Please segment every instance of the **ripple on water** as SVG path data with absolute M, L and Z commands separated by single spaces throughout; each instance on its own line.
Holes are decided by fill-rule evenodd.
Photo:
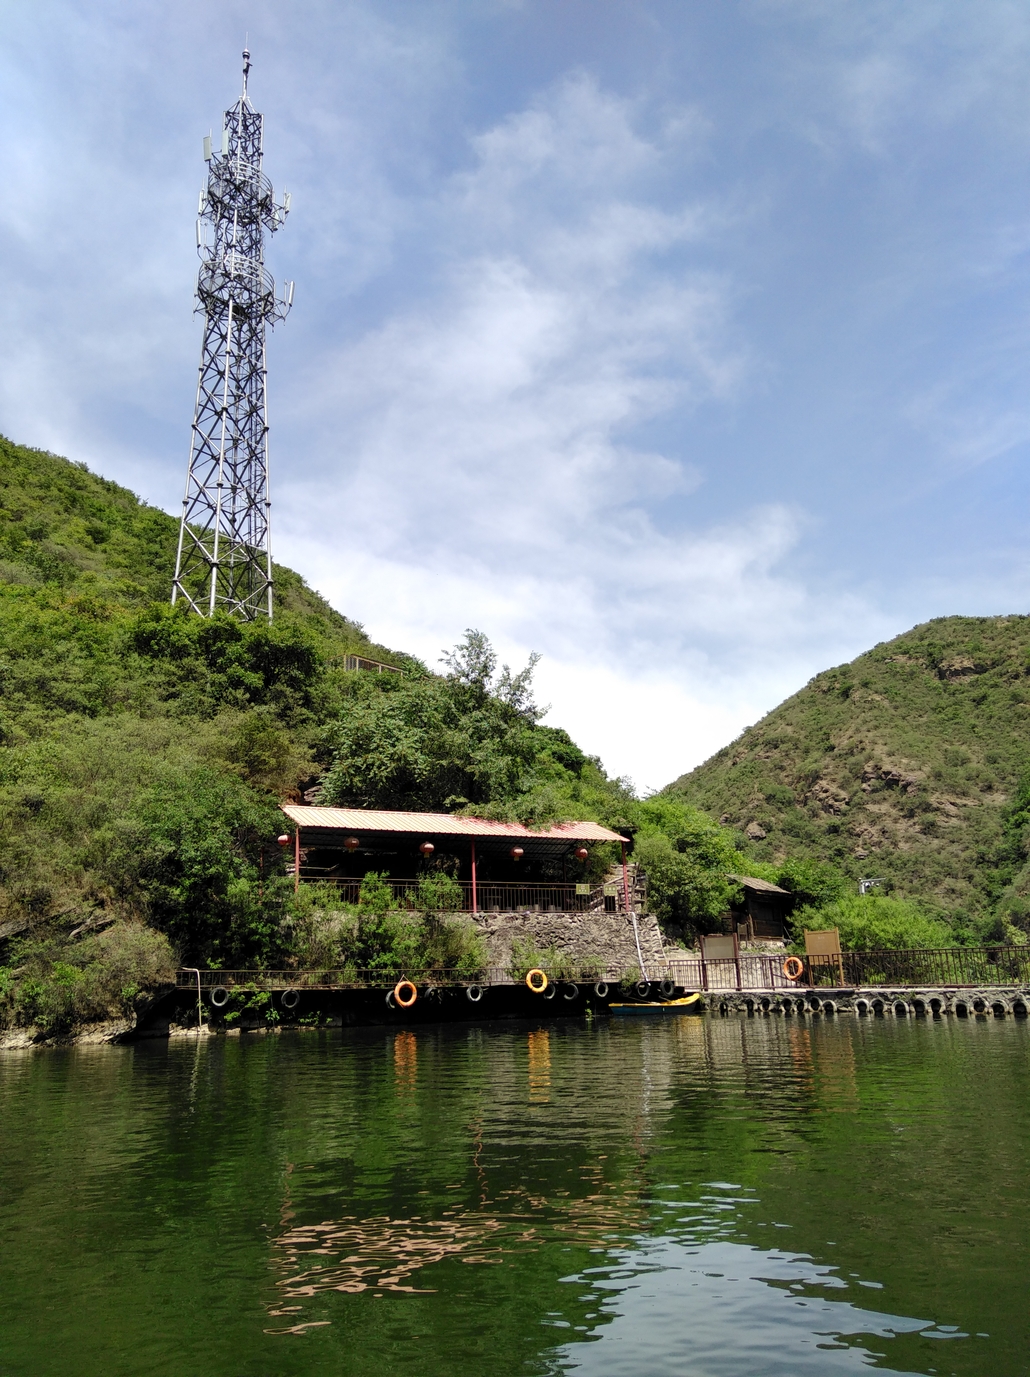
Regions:
M 37 1053 L 0 1062 L 0 1371 L 7 1377 L 52 1373 L 318 1377 L 480 1377 L 489 1374 L 812 1374 L 864 1370 L 1025 1374 L 1023 1254 L 1030 1216 L 1023 1186 L 1030 1163 L 1026 1027 L 1002 1023 L 871 1023 L 682 1018 L 657 1024 L 490 1024 Z

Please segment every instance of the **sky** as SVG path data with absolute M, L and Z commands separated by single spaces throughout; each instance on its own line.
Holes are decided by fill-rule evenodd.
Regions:
M 251 97 L 265 117 L 265 173 L 293 196 L 289 221 L 267 246 L 271 272 L 297 282 L 293 312 L 268 340 L 273 551 L 379 641 L 431 664 L 470 627 L 483 630 L 514 669 L 538 651 L 538 698 L 553 705 L 547 719 L 646 793 L 699 763 L 820 671 L 934 616 L 1028 611 L 1030 6 L 1010 0 L 344 0 L 177 0 L 0 0 L 0 259 L 0 432 L 75 459 L 177 514 L 184 480 L 202 328 L 192 309 L 203 138 L 237 97 L 243 43 L 252 50 Z

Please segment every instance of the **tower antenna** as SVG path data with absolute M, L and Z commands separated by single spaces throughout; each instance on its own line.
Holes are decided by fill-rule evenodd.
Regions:
M 262 173 L 262 115 L 254 110 L 247 93 L 251 54 L 244 49 L 241 98 L 225 114 L 220 145 L 213 147 L 210 136 L 203 141 L 209 176 L 200 198 L 197 239 L 201 262 L 197 286 L 197 310 L 205 316 L 195 413 L 171 600 L 173 605 L 181 598 L 199 615 L 210 616 L 219 608 L 251 620 L 260 615 L 272 616 L 272 563 L 270 546 L 265 343 L 266 327 L 285 319 L 293 302 L 293 282 L 285 283 L 282 297 L 276 297 L 273 279 L 264 267 L 264 231 L 275 232 L 284 224 L 290 201 L 288 192 L 278 204 L 268 179 Z

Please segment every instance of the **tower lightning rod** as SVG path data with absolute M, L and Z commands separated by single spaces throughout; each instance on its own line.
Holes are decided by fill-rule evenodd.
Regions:
M 271 184 L 262 172 L 263 117 L 253 107 L 248 96 L 250 52 L 243 50 L 242 95 L 224 117 L 220 145 L 204 137 L 208 176 L 198 207 L 197 244 L 201 260 L 195 300 L 204 325 L 197 394 L 171 601 L 174 606 L 181 597 L 198 615 L 209 616 L 221 608 L 248 620 L 273 614 L 265 344 L 266 328 L 285 319 L 293 302 L 293 282 L 286 283 L 281 298 L 264 266 L 264 232 L 273 233 L 283 225 L 291 205 L 288 191 L 277 204 Z

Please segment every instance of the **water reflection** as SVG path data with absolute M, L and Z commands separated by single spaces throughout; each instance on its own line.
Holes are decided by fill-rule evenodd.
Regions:
M 558 1357 L 561 1370 L 589 1377 L 680 1377 L 686 1372 L 713 1377 L 737 1377 L 744 1371 L 770 1377 L 858 1372 L 873 1366 L 888 1371 L 934 1371 L 934 1367 L 910 1366 L 915 1342 L 970 1338 L 965 1332 L 938 1328 L 928 1320 L 871 1311 L 833 1293 L 847 1290 L 849 1285 L 830 1268 L 804 1256 L 770 1253 L 730 1242 L 684 1244 L 673 1240 L 648 1240 L 635 1251 L 623 1253 L 611 1267 L 593 1268 L 575 1279 L 594 1287 L 610 1322 L 594 1346 L 566 1345 Z
M 550 1030 L 546 1028 L 530 1031 L 527 1036 L 528 1060 L 529 1098 L 531 1103 L 549 1103 L 551 1062 L 550 1045 Z
M 686 1374 L 946 1370 L 967 1377 L 1028 1371 L 1020 1257 L 1030 1220 L 1023 1183 L 1030 1165 L 1026 1030 L 1023 1026 L 679 1018 L 658 1024 L 575 1023 L 355 1031 L 39 1055 L 0 1063 L 0 1370 L 11 1377 L 75 1371 L 77 1377 L 275 1372 L 283 1377 L 478 1377 L 482 1373 Z
M 398 1096 L 405 1097 L 414 1089 L 417 1077 L 417 1038 L 414 1032 L 403 1030 L 395 1034 L 393 1051 L 395 1080 Z

